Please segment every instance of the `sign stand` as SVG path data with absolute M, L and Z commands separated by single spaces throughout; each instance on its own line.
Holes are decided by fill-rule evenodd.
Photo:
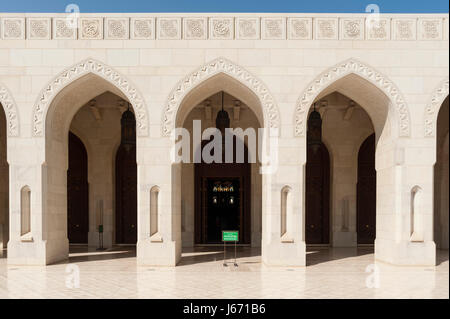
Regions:
M 235 245 L 234 250 L 235 254 L 234 259 L 234 266 L 237 267 L 238 267 L 237 260 L 237 243 L 239 240 L 239 231 L 222 231 L 222 240 L 224 243 L 224 257 L 223 266 L 226 267 L 227 267 L 226 256 L 226 242 L 233 241 L 234 241 Z
M 98 251 L 101 251 L 106 250 L 103 246 L 103 225 L 99 225 L 98 227 L 99 235 L 99 248 L 95 249 Z

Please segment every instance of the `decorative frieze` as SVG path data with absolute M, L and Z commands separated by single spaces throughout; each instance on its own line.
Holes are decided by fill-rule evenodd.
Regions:
M 155 39 L 155 19 L 153 18 L 131 18 L 131 20 L 130 35 L 131 39 L 140 40 Z
M 80 18 L 79 21 L 79 38 L 85 40 L 98 40 L 103 39 L 103 18 Z
M 441 106 L 444 101 L 449 95 L 449 78 L 444 79 L 433 92 L 432 96 L 425 109 L 424 120 L 424 137 L 432 137 L 436 135 L 436 130 L 438 113 Z
M 287 29 L 288 35 L 288 39 L 295 40 L 308 40 L 312 39 L 312 33 L 313 28 L 312 23 L 312 18 L 288 18 Z
M 62 40 L 72 40 L 77 39 L 77 21 L 75 20 L 70 20 L 66 18 L 53 18 L 53 39 Z
M 260 31 L 260 23 L 259 18 L 249 17 L 238 17 L 240 18 L 236 18 L 235 22 L 236 26 L 235 25 L 236 31 L 236 39 L 243 40 L 250 40 L 259 39 Z
M 196 18 L 192 18 L 184 18 L 183 21 L 183 38 L 189 40 L 202 40 L 207 39 L 207 18 L 200 17 Z
M 420 19 L 418 22 L 418 39 L 421 40 L 442 40 L 443 36 L 443 23 L 442 19 Z
M 51 39 L 51 18 L 30 18 L 28 19 L 27 20 L 27 38 L 32 40 L 45 39 Z
M 337 40 L 338 38 L 338 18 L 316 18 L 315 21 L 315 39 L 320 40 Z
M 274 17 L 272 18 L 262 18 L 261 23 L 262 30 L 261 31 L 261 38 L 264 39 L 270 40 L 274 39 L 277 40 L 286 39 L 286 19 L 281 17 Z
M 342 18 L 344 19 L 340 19 L 340 39 L 347 40 L 363 40 L 364 38 L 364 19 L 360 18 Z
M 175 18 L 169 17 L 171 18 L 158 18 L 157 21 L 158 39 L 167 40 L 172 40 L 181 39 L 181 18 Z
M 129 38 L 129 19 L 127 18 L 106 18 L 105 21 L 105 39 L 120 40 L 124 40 Z
M 25 39 L 25 18 L 4 18 L 3 17 L 1 26 L 2 38 L 6 40 L 18 40 Z
M 393 19 L 392 22 L 393 40 L 415 40 L 417 32 L 416 27 L 416 19 Z
M 19 136 L 19 122 L 17 108 L 16 104 L 11 95 L 8 89 L 0 83 L 0 109 L 2 105 L 6 116 L 7 128 L 7 133 L 9 137 Z
M 231 17 L 213 17 L 209 19 L 209 35 L 210 39 L 230 40 L 234 38 L 234 19 Z
M 372 18 L 370 17 L 366 19 L 366 39 L 369 40 L 390 40 L 391 28 L 390 23 L 390 19 L 388 18 Z

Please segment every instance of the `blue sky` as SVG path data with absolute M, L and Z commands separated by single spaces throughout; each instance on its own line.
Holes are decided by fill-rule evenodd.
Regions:
M 369 0 L 365 1 L 357 0 L 119 0 L 20 0 L 0 0 L 0 12 L 64 12 L 66 5 L 73 3 L 77 4 L 82 12 L 300 12 L 323 13 L 363 13 L 367 5 L 373 3 L 378 5 L 381 13 L 440 13 L 449 12 L 449 0 Z

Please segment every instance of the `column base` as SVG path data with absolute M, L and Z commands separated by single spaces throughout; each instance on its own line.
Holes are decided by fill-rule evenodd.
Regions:
M 347 232 L 339 231 L 335 231 L 337 232 L 333 232 L 332 242 L 332 246 L 335 247 L 356 247 L 357 245 L 357 233 L 348 231 Z
M 420 242 L 414 242 L 406 241 L 396 242 L 388 240 L 375 239 L 375 259 L 379 261 L 385 262 L 396 265 L 426 266 L 436 266 L 436 246 L 434 241 Z
M 34 240 L 30 242 L 23 242 L 20 240 L 10 240 L 8 243 L 8 248 L 7 263 L 10 265 L 47 265 L 68 259 L 69 249 L 69 244 L 67 239 L 62 239 L 60 240 L 46 241 L 38 240 Z
M 138 241 L 137 246 L 137 264 L 141 266 L 176 266 L 181 258 L 181 244 L 174 241 L 164 242 L 151 242 L 150 239 L 147 239 L 142 241 Z
M 262 257 L 263 263 L 269 266 L 301 267 L 306 266 L 306 246 L 305 242 L 301 242 L 283 243 L 281 241 L 278 243 L 272 243 L 268 244 L 263 242 L 262 245 Z

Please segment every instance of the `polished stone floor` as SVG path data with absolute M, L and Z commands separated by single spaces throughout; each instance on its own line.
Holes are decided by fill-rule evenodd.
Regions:
M 223 250 L 219 247 L 207 247 L 184 250 L 179 267 L 140 267 L 136 265 L 135 247 L 121 246 L 102 252 L 91 250 L 84 246 L 71 246 L 69 261 L 45 267 L 31 266 L 11 266 L 6 263 L 6 251 L 0 252 L 0 298 L 239 298 L 417 298 L 449 298 L 449 270 L 448 251 L 438 251 L 438 265 L 434 267 L 401 267 L 380 263 L 374 263 L 373 248 L 308 248 L 307 259 L 308 266 L 299 268 L 277 267 L 267 267 L 261 263 L 260 249 L 238 247 L 237 267 L 233 266 L 233 259 L 229 259 L 230 265 L 223 267 Z M 231 248 L 227 253 L 231 257 L 234 252 Z

